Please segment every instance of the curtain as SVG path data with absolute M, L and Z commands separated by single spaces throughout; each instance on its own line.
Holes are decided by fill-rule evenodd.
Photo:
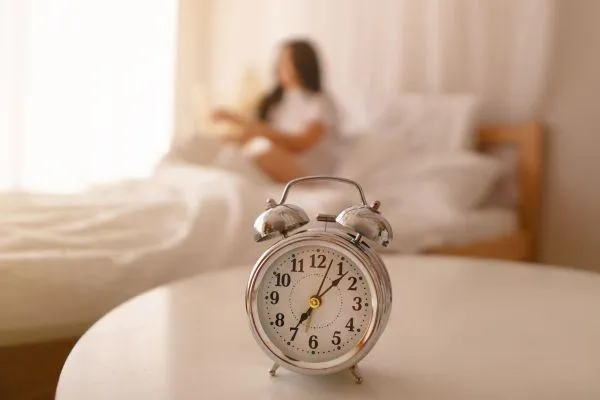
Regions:
M 536 118 L 544 93 L 554 22 L 554 0 L 167 0 L 0 0 L 0 189 L 12 188 L 51 191 L 75 190 L 94 183 L 148 175 L 159 156 L 166 150 L 175 123 L 177 133 L 196 129 L 197 116 L 213 106 L 232 103 L 270 85 L 278 42 L 292 36 L 309 36 L 319 45 L 325 65 L 327 86 L 340 105 L 348 127 L 364 125 L 372 112 L 397 94 L 407 91 L 429 93 L 470 92 L 480 96 L 482 120 L 506 122 Z
M 258 75 L 265 87 L 270 80 L 276 47 L 281 40 L 293 36 L 309 36 L 319 45 L 326 65 L 328 85 L 352 125 L 368 118 L 369 112 L 399 93 L 406 92 L 436 93 L 465 92 L 478 94 L 481 102 L 481 118 L 485 121 L 519 121 L 537 117 L 544 91 L 553 34 L 554 0 L 239 0 L 204 0 L 206 7 L 199 14 L 210 15 L 210 24 L 204 31 L 208 38 L 201 50 L 205 68 L 196 83 L 204 97 L 202 103 L 230 103 L 239 93 L 241 83 L 251 70 Z
M 166 150 L 172 133 L 173 115 L 173 98 L 176 49 L 177 0 L 0 0 L 0 189 L 11 189 L 59 192 L 78 190 L 92 184 L 148 175 L 159 157 Z

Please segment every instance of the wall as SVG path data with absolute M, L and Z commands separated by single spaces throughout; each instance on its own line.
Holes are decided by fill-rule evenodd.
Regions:
M 558 1 L 556 47 L 543 119 L 549 128 L 548 139 L 546 175 L 541 244 L 542 262 L 600 270 L 600 49 L 599 45 L 600 33 L 600 1 L 592 0 Z

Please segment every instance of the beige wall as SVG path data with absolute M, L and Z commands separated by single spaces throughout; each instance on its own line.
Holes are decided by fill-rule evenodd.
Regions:
M 557 1 L 558 9 L 556 47 L 549 85 L 549 90 L 543 118 L 549 127 L 548 137 L 546 175 L 541 244 L 542 262 L 600 270 L 600 18 L 600 0 L 585 0 L 571 1 Z

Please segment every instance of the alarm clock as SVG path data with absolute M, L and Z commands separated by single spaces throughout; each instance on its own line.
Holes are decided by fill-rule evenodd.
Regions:
M 391 309 L 392 293 L 390 278 L 383 262 L 374 249 L 375 245 L 387 246 L 393 238 L 391 225 L 380 213 L 378 200 L 368 205 L 361 185 L 349 179 L 325 176 L 309 176 L 290 181 L 285 187 L 280 202 L 268 199 L 267 208 L 256 220 L 254 226 L 256 241 L 280 239 L 263 253 L 252 270 L 246 290 L 246 308 L 251 330 L 258 344 L 274 362 L 269 372 L 273 377 L 280 366 L 295 372 L 305 374 L 329 374 L 349 369 L 358 384 L 363 381 L 357 370 L 357 363 L 367 355 L 385 329 Z M 310 221 L 303 208 L 285 202 L 290 190 L 297 183 L 318 180 L 334 181 L 353 185 L 360 195 L 361 203 L 346 209 L 337 215 L 319 214 L 316 220 L 324 223 L 321 228 L 300 229 Z

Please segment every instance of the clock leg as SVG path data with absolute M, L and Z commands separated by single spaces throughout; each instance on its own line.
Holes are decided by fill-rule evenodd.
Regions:
M 361 375 L 359 374 L 357 365 L 355 365 L 349 368 L 350 372 L 353 376 L 356 384 L 361 384 L 363 381 L 363 379 Z
M 275 376 L 278 369 L 280 365 L 278 363 L 274 363 L 270 369 L 269 372 L 270 376 Z

